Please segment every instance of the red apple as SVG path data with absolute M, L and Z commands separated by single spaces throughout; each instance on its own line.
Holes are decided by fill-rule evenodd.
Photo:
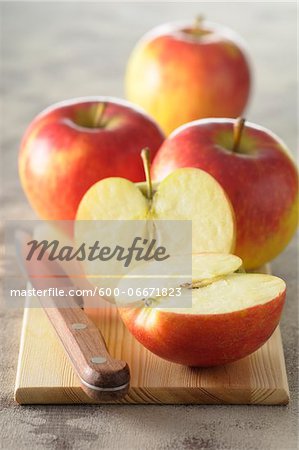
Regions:
M 129 59 L 126 74 L 126 94 L 128 99 L 141 106 L 155 118 L 167 135 L 182 124 L 198 119 L 208 117 L 236 117 L 242 114 L 249 98 L 250 86 L 250 73 L 249 64 L 243 44 L 238 36 L 232 30 L 206 21 L 201 20 L 193 24 L 179 24 L 173 23 L 161 26 L 149 32 L 138 42 Z
M 285 298 L 285 283 L 280 279 L 271 275 L 259 274 L 230 273 L 207 279 L 206 273 L 201 284 L 200 279 L 194 280 L 192 290 L 192 308 L 177 306 L 178 298 L 170 297 L 155 297 L 155 307 L 140 307 L 127 305 L 123 308 L 119 299 L 118 305 L 121 316 L 125 324 L 134 337 L 149 350 L 159 356 L 170 361 L 184 365 L 205 367 L 226 364 L 245 357 L 260 348 L 273 333 L 279 322 Z M 210 253 L 206 261 L 203 253 L 201 262 L 204 272 L 209 272 L 208 267 L 212 262 L 214 275 L 218 275 Z M 187 302 L 189 288 L 184 287 L 179 301 L 182 306 L 185 297 Z M 232 265 L 224 259 L 229 255 L 224 255 L 223 263 L 230 269 Z M 221 263 L 221 255 L 214 254 L 217 264 L 217 258 Z M 120 284 L 121 290 L 127 285 Z M 224 273 L 226 266 L 222 270 L 220 265 L 219 269 Z M 197 269 L 197 278 L 199 274 Z
M 222 186 L 226 192 L 234 208 L 236 219 L 237 237 L 235 253 L 243 259 L 245 268 L 250 269 L 258 267 L 274 258 L 283 250 L 294 234 L 298 224 L 298 173 L 295 165 L 282 141 L 270 131 L 248 122 L 245 126 L 243 120 L 219 119 L 207 119 L 193 122 L 176 130 L 162 145 L 154 161 L 152 168 L 153 180 L 160 181 L 177 168 L 186 167 L 196 167 L 204 170 L 214 177 Z
M 35 118 L 27 130 L 22 142 L 19 158 L 19 171 L 22 185 L 32 206 L 41 218 L 51 220 L 70 220 L 74 219 L 80 200 L 88 189 L 96 182 L 107 177 L 125 177 L 135 182 L 143 181 L 144 177 L 143 166 L 139 156 L 143 147 L 150 146 L 153 157 L 163 141 L 164 137 L 159 128 L 150 117 L 129 103 L 111 98 L 99 97 L 76 99 L 59 103 L 45 110 Z

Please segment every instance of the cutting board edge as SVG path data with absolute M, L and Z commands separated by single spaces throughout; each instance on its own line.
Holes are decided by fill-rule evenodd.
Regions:
M 134 388 L 130 391 L 129 398 L 116 402 L 106 402 L 94 401 L 86 397 L 82 389 L 78 386 L 75 387 L 65 387 L 63 396 L 60 387 L 44 387 L 40 388 L 40 395 L 38 392 L 39 389 L 35 387 L 30 388 L 26 387 L 16 387 L 14 395 L 15 401 L 21 405 L 44 405 L 59 404 L 64 405 L 77 404 L 110 405 L 136 405 L 140 404 L 157 405 L 190 405 L 194 404 L 203 405 L 255 405 L 284 406 L 288 405 L 290 399 L 288 388 L 280 388 L 268 391 L 265 389 L 263 393 L 260 393 L 257 401 L 253 400 L 246 402 L 240 399 L 240 395 L 244 396 L 245 389 L 232 389 L 222 390 L 223 397 L 232 398 L 228 401 L 217 397 L 218 393 L 210 389 L 207 393 L 205 400 L 196 396 L 197 392 L 200 388 L 187 389 L 181 388 L 180 396 L 185 397 L 184 390 L 189 394 L 194 395 L 193 399 L 185 400 L 177 398 L 172 401 L 163 401 L 164 390 L 160 389 L 151 388 L 147 394 L 144 393 L 144 389 Z M 175 390 L 175 396 L 178 396 L 177 388 L 167 388 L 168 393 Z M 31 389 L 34 394 L 29 402 L 28 398 L 28 394 Z M 145 400 L 139 400 L 149 393 L 151 399 Z M 250 391 L 248 388 L 248 399 L 250 396 Z M 139 397 L 138 401 L 131 397 Z M 45 389 L 47 393 L 45 396 Z

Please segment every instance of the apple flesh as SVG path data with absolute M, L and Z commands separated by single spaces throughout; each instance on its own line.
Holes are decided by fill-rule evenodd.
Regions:
M 129 59 L 127 66 L 125 84 L 127 99 L 141 106 L 155 118 L 167 135 L 179 126 L 190 121 L 206 117 L 236 117 L 242 114 L 248 101 L 250 90 L 250 69 L 244 46 L 237 35 L 232 30 L 204 21 L 193 25 L 187 24 L 170 24 L 161 26 L 149 32 L 138 42 Z
M 140 287 L 144 288 L 148 287 L 149 282 L 152 288 L 157 283 L 159 283 L 159 288 L 166 287 L 167 289 L 177 287 L 183 288 L 182 295 L 184 300 L 191 289 L 196 294 L 196 289 L 207 286 L 221 280 L 226 276 L 238 273 L 245 274 L 242 261 L 238 256 L 228 253 L 204 252 L 190 255 L 192 266 L 192 273 L 187 275 L 185 269 L 186 259 L 182 259 L 182 255 L 174 255 L 171 260 L 171 265 L 163 277 L 156 264 L 150 261 L 139 263 L 139 265 L 128 272 L 121 278 L 120 287 L 121 294 L 118 300 L 119 306 L 122 307 L 127 301 L 129 305 L 135 304 L 135 300 L 130 296 L 126 295 L 127 289 L 134 284 L 134 288 Z M 185 301 L 182 302 L 180 298 L 177 300 L 173 295 L 171 299 L 166 296 L 167 305 L 172 308 L 179 304 L 181 309 L 182 304 L 185 305 Z M 163 299 L 159 297 L 158 302 L 161 308 Z M 156 279 L 156 275 L 160 275 L 161 281 Z M 201 290 L 197 292 L 205 292 Z M 180 295 L 175 297 L 181 297 Z M 142 298 L 142 301 L 146 299 Z
M 96 182 L 104 178 L 114 176 L 126 177 L 134 182 L 142 181 L 144 176 L 142 163 L 138 157 L 142 148 L 149 145 L 153 157 L 164 140 L 163 134 L 154 121 L 133 105 L 116 99 L 103 97 L 92 97 L 59 103 L 45 110 L 35 118 L 27 130 L 22 141 L 19 159 L 19 171 L 21 183 L 30 203 L 40 217 L 47 220 L 74 220 L 80 200 L 88 189 Z
M 263 345 L 273 333 L 279 322 L 285 298 L 285 283 L 280 279 L 271 275 L 234 273 L 215 278 L 205 285 L 196 288 L 195 282 L 192 289 L 192 308 L 177 308 L 177 297 L 155 297 L 155 307 L 137 306 L 130 306 L 125 298 L 126 305 L 122 307 L 120 298 L 118 305 L 121 317 L 126 326 L 136 339 L 148 349 L 160 357 L 175 363 L 191 366 L 206 367 L 226 364 L 245 357 L 255 351 Z M 185 296 L 187 301 L 189 288 L 185 287 L 182 290 L 181 305 Z M 200 280 L 198 267 L 196 276 L 197 280 L 197 287 Z M 120 282 L 120 291 L 126 280 Z
M 232 254 L 218 253 L 201 253 L 190 255 L 192 264 L 192 274 L 186 274 L 186 264 L 188 265 L 188 259 L 182 255 L 172 256 L 168 263 L 168 271 L 162 272 L 155 262 L 139 263 L 135 268 L 124 274 L 120 286 L 120 296 L 115 299 L 116 303 L 122 308 L 126 303 L 130 306 L 132 306 L 132 297 L 129 290 L 136 292 L 139 290 L 141 296 L 137 303 L 142 304 L 141 302 L 146 300 L 143 296 L 143 292 L 161 292 L 167 290 L 173 290 L 178 287 L 183 290 L 183 294 L 188 294 L 181 296 L 177 295 L 172 298 L 172 307 L 186 305 L 188 300 L 190 301 L 191 288 L 193 289 L 207 286 L 227 275 L 231 274 L 242 269 L 242 262 L 240 258 Z M 150 303 L 155 300 L 151 296 Z M 157 302 L 161 302 L 161 297 Z M 148 290 L 153 288 L 153 291 Z M 136 303 L 134 298 L 133 303 Z
M 202 253 L 198 254 L 192 254 L 192 277 L 193 287 L 198 287 L 206 285 L 226 275 L 230 274 L 239 270 L 242 266 L 242 260 L 238 257 L 236 255 L 220 253 L 221 254 L 213 253 Z
M 236 126 L 242 122 L 229 119 L 207 119 L 193 122 L 176 130 L 162 145 L 156 156 L 152 166 L 152 178 L 158 182 L 162 180 L 179 167 L 195 167 L 204 170 L 213 176 L 221 185 L 229 197 L 235 212 L 237 237 L 235 252 L 243 261 L 246 269 L 254 269 L 275 258 L 286 246 L 294 234 L 298 223 L 298 173 L 295 165 L 282 141 L 268 130 L 254 124 L 246 122 L 241 133 L 236 133 Z
M 233 250 L 235 242 L 235 227 L 233 210 L 221 186 L 207 173 L 198 169 L 187 168 L 176 170 L 158 185 L 150 198 L 144 194 L 145 185 L 135 184 L 124 178 L 108 178 L 97 183 L 88 190 L 80 203 L 76 217 L 76 220 L 192 220 L 192 248 L 194 253 L 201 252 L 219 252 L 228 253 Z M 77 235 L 78 242 L 83 240 Z

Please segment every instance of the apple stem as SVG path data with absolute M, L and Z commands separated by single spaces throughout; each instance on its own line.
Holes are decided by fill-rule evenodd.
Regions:
M 103 115 L 104 115 L 107 105 L 107 103 L 105 102 L 101 102 L 96 105 L 96 106 L 94 118 L 94 128 L 101 128 L 102 124 Z
M 141 157 L 143 162 L 144 170 L 146 178 L 147 188 L 147 198 L 150 200 L 152 200 L 153 196 L 153 192 L 152 183 L 150 172 L 150 152 L 149 148 L 143 148 L 141 152 Z
M 197 289 L 208 286 L 209 285 L 223 278 L 220 276 L 209 279 L 205 279 L 196 281 L 192 281 L 191 283 L 184 283 L 180 285 L 180 287 L 190 289 Z
M 233 145 L 232 152 L 234 153 L 238 152 L 239 147 L 245 123 L 245 119 L 241 117 L 237 118 L 234 124 L 233 131 Z
M 194 27 L 196 31 L 200 31 L 201 27 L 202 27 L 202 23 L 204 19 L 204 16 L 202 15 L 197 15 L 195 19 L 195 23 Z

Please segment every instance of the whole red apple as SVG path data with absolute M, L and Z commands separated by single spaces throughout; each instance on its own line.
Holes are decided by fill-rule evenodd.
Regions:
M 198 119 L 208 117 L 236 117 L 242 114 L 249 98 L 250 86 L 250 74 L 249 63 L 241 40 L 232 30 L 200 19 L 193 24 L 178 24 L 172 23 L 158 27 L 148 33 L 138 42 L 129 59 L 127 67 L 125 84 L 127 98 L 135 103 L 140 105 L 156 119 L 166 134 L 168 134 L 182 124 Z
M 124 177 L 136 182 L 142 181 L 144 177 L 143 166 L 139 156 L 142 148 L 149 146 L 153 157 L 164 139 L 163 133 L 150 117 L 129 103 L 111 98 L 98 97 L 71 100 L 59 103 L 45 110 L 35 118 L 27 130 L 22 141 L 19 159 L 19 172 L 22 185 L 32 206 L 41 218 L 49 220 L 70 220 L 74 219 L 80 200 L 88 189 L 96 182 L 107 177 Z
M 249 123 L 244 124 L 244 120 L 218 119 L 207 119 L 193 122 L 178 129 L 164 142 L 155 158 L 152 168 L 152 176 L 155 181 L 160 181 L 177 168 L 184 167 L 195 167 L 205 170 L 219 182 L 227 193 L 235 212 L 236 219 L 237 237 L 235 254 L 242 258 L 246 269 L 253 269 L 273 259 L 283 250 L 292 237 L 296 230 L 298 222 L 298 173 L 295 165 L 282 141 L 270 131 L 259 126 Z

